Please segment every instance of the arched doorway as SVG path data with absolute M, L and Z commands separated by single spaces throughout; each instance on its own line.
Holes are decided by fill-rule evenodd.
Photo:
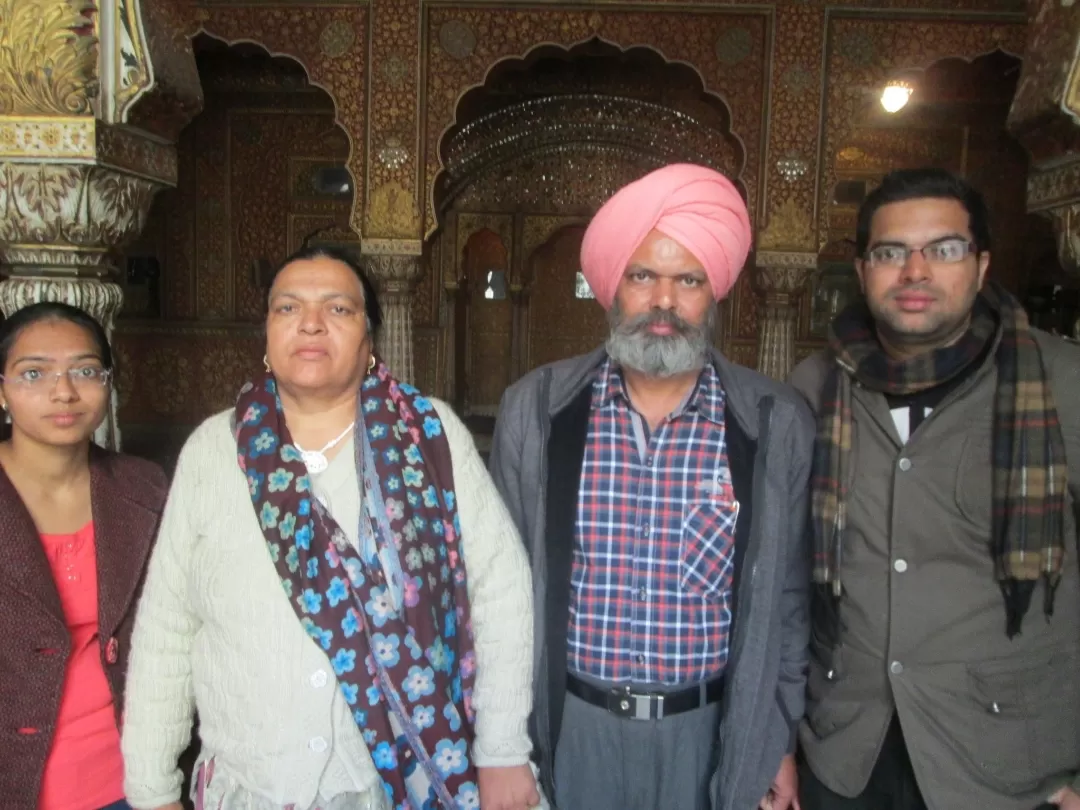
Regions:
M 311 84 L 304 68 L 292 58 L 271 56 L 264 47 L 248 43 L 231 45 L 201 34 L 192 41 L 205 101 L 203 111 L 179 134 L 177 187 L 157 195 L 141 237 L 127 250 L 123 261 L 125 305 L 117 323 L 120 411 L 126 449 L 170 466 L 188 433 L 207 416 L 231 406 L 245 378 L 262 367 L 264 340 L 262 332 L 268 271 L 315 234 L 319 239 L 356 240 L 348 228 L 355 190 L 345 165 L 350 153 L 349 138 L 335 122 L 335 104 L 327 92 Z
M 570 49 L 548 46 L 493 68 L 484 86 L 465 94 L 458 106 L 455 126 L 445 134 L 440 148 L 444 170 L 435 185 L 435 204 L 441 226 L 431 245 L 449 297 L 447 341 L 451 347 L 447 370 L 452 396 L 481 435 L 490 428 L 490 419 L 506 386 L 537 365 L 595 347 L 606 332 L 604 313 L 594 302 L 577 298 L 578 257 L 584 222 L 615 190 L 658 166 L 683 160 L 712 166 L 738 181 L 745 160 L 743 146 L 731 129 L 731 114 L 722 100 L 705 92 L 699 73 L 687 65 L 669 63 L 649 48 L 620 49 L 597 39 Z M 479 298 L 462 287 L 475 233 L 497 233 L 507 253 L 506 300 Z M 477 325 L 493 321 L 497 308 L 511 328 L 498 347 Z M 483 354 L 482 367 L 459 360 Z M 473 395 L 484 390 L 483 402 Z M 456 321 L 468 319 L 467 329 Z

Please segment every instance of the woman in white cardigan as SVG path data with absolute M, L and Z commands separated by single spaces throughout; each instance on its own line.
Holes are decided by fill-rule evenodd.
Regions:
M 289 258 L 277 273 L 270 292 L 265 372 L 243 387 L 235 409 L 210 418 L 193 433 L 181 455 L 135 623 L 123 731 L 127 799 L 139 810 L 179 806 L 182 778 L 176 761 L 187 745 L 196 708 L 202 747 L 191 794 L 199 810 L 407 810 L 438 809 L 524 810 L 539 803 L 525 722 L 531 709 L 532 611 L 529 569 L 522 545 L 466 430 L 448 407 L 395 380 L 373 350 L 373 335 L 382 320 L 373 286 L 347 255 L 314 247 Z

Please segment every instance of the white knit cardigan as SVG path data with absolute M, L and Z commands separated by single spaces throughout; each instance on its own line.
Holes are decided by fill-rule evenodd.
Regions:
M 247 790 L 253 806 L 306 808 L 344 793 L 367 792 L 379 784 L 367 747 L 336 684 L 328 657 L 301 626 L 279 582 L 238 464 L 229 411 L 211 417 L 192 434 L 182 451 L 137 614 L 128 676 L 122 739 L 127 800 L 133 807 L 148 810 L 179 800 L 182 780 L 176 761 L 189 742 L 193 713 L 197 708 L 203 760 L 214 758 L 216 770 Z M 477 713 L 474 761 L 477 766 L 517 765 L 527 762 L 530 746 L 526 725 L 531 706 L 533 612 L 529 565 L 520 538 L 475 448 L 471 435 L 446 404 L 433 399 L 451 450 L 477 656 L 473 705 Z M 360 505 L 351 449 L 345 446 L 313 486 L 346 534 L 357 530 Z

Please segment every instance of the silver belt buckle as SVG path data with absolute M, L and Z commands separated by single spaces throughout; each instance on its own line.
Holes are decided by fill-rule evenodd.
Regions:
M 662 719 L 664 715 L 663 702 L 663 695 L 652 696 L 648 695 L 641 695 L 628 692 L 620 702 L 620 708 L 624 707 L 628 717 L 633 720 L 644 721 L 655 719 Z M 654 719 L 652 715 L 652 705 L 654 700 L 656 701 L 657 713 Z

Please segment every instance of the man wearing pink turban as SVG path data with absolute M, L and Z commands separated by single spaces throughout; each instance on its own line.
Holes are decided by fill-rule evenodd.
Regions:
M 792 389 L 729 361 L 711 346 L 718 301 L 730 293 L 747 259 L 752 236 L 745 201 L 727 177 L 701 166 L 671 164 L 619 190 L 595 215 L 582 241 L 581 269 L 607 314 L 611 330 L 604 348 L 535 370 L 509 388 L 502 401 L 491 453 L 491 473 L 531 553 L 536 611 L 533 743 L 544 789 L 560 810 L 751 810 L 796 808 L 795 734 L 803 712 L 809 619 L 808 480 L 815 429 L 808 407 Z

